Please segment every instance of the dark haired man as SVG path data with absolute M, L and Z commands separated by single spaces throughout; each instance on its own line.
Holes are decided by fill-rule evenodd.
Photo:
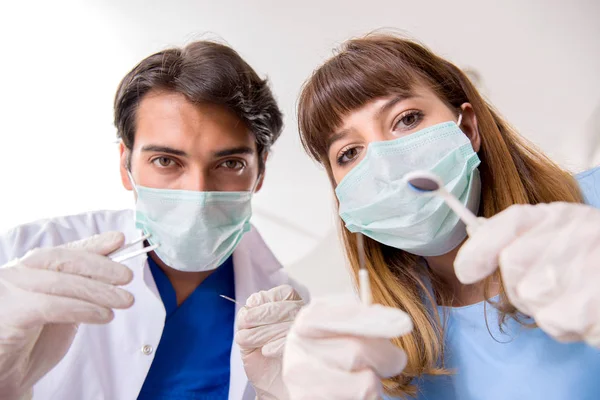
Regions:
M 280 362 L 261 358 L 261 349 L 240 348 L 233 342 L 235 313 L 251 294 L 262 290 L 259 303 L 283 300 L 290 316 L 302 306 L 302 299 L 288 283 L 293 285 L 250 222 L 252 194 L 262 187 L 268 151 L 282 131 L 282 116 L 268 86 L 234 50 L 221 44 L 199 40 L 184 47 L 161 51 L 141 61 L 121 82 L 114 102 L 115 122 L 120 143 L 121 176 L 124 187 L 135 194 L 135 211 L 100 211 L 36 222 L 15 228 L 0 238 L 0 266 L 0 295 L 0 399 L 12 399 L 31 393 L 35 399 L 252 399 L 284 396 L 269 390 L 282 385 L 260 371 L 266 363 L 272 367 Z M 132 252 L 139 255 L 119 263 L 115 257 Z M 136 244 L 113 255 L 125 242 Z M 256 389 L 256 395 L 244 373 L 244 366 Z M 236 299 L 237 305 L 224 299 L 221 295 Z

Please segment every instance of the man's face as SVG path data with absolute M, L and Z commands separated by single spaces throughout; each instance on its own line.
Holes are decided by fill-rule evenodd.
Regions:
M 249 191 L 254 187 L 259 173 L 259 161 L 254 136 L 243 122 L 231 111 L 223 106 L 211 104 L 195 104 L 190 102 L 181 94 L 164 91 L 153 91 L 144 96 L 139 105 L 136 115 L 136 129 L 133 148 L 131 154 L 131 173 L 136 184 L 143 187 L 196 191 Z M 121 178 L 125 189 L 132 190 L 132 186 L 126 171 L 128 151 L 121 142 Z M 258 192 L 262 183 L 262 177 L 256 188 Z

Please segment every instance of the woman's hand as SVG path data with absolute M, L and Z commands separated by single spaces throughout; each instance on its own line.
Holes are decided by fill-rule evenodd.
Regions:
M 381 378 L 391 377 L 400 374 L 406 365 L 406 354 L 389 340 L 408 333 L 412 330 L 412 324 L 408 315 L 400 310 L 379 305 L 366 306 L 349 297 L 345 299 L 325 299 L 315 300 L 299 313 L 288 336 L 284 353 L 283 370 L 283 379 L 292 400 L 304 400 L 335 399 L 339 400 L 376 399 L 380 398 L 382 391 Z
M 549 204 L 527 205 L 515 205 L 494 216 L 481 225 L 461 248 L 455 261 L 455 272 L 461 283 L 470 284 L 478 281 L 493 273 L 499 266 L 508 298 L 519 311 L 534 318 L 539 327 L 559 341 L 585 341 L 592 346 L 600 347 L 600 210 L 585 205 L 559 202 Z

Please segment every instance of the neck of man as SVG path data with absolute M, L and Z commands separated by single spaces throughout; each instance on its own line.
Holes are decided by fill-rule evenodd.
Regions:
M 471 305 L 486 300 L 484 292 L 484 284 L 481 282 L 469 285 L 462 284 L 458 279 L 454 271 L 454 261 L 463 243 L 448 253 L 438 256 L 432 256 L 424 257 L 432 273 L 438 277 L 447 287 L 450 291 L 452 298 L 451 304 L 441 304 L 445 306 L 458 307 Z M 492 297 L 498 294 L 500 289 L 498 284 L 492 284 L 487 295 Z
M 166 275 L 170 282 L 176 294 L 177 304 L 179 306 L 186 300 L 205 279 L 212 274 L 215 270 L 195 272 L 185 272 L 174 269 L 170 267 L 160 260 L 160 259 L 154 252 L 150 252 L 150 256 Z

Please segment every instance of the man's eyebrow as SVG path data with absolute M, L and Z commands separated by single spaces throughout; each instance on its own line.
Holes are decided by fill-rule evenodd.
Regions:
M 155 145 L 146 145 L 142 147 L 141 151 L 144 152 L 156 152 L 165 153 L 178 156 L 187 157 L 187 153 L 181 150 L 172 148 L 171 147 Z
M 223 157 L 227 156 L 245 154 L 249 155 L 253 155 L 255 152 L 251 147 L 245 146 L 238 146 L 240 147 L 236 147 L 222 150 L 212 153 L 214 157 Z

